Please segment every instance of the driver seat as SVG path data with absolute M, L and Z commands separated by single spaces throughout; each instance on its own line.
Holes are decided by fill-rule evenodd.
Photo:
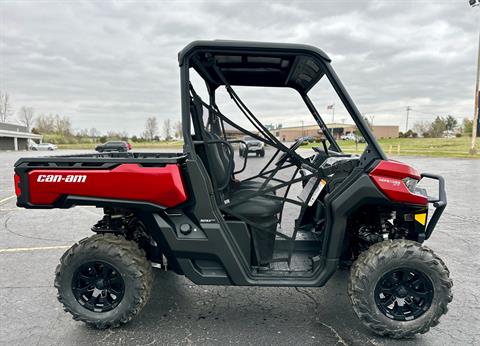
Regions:
M 233 152 L 230 156 L 223 143 L 214 143 L 212 144 L 207 144 L 206 149 L 212 165 L 212 172 L 210 172 L 210 176 L 215 176 L 215 179 L 223 182 L 218 186 L 222 186 L 226 185 L 226 179 L 229 179 L 228 188 L 230 193 L 246 190 L 259 191 L 263 184 L 263 181 L 246 180 L 248 181 L 234 181 L 232 178 L 235 167 L 235 161 L 233 155 Z M 203 106 L 201 98 L 196 94 L 193 98 L 193 102 L 192 111 L 199 119 L 203 119 Z M 209 132 L 205 129 L 204 134 L 206 140 L 212 141 L 223 140 L 223 138 L 216 134 Z M 272 187 L 273 186 L 267 183 L 266 188 Z M 207 168 L 209 168 L 208 163 L 204 162 Z M 274 191 L 269 193 L 274 193 Z
M 282 200 L 271 198 L 267 195 L 255 196 L 230 207 L 226 212 L 234 217 L 236 216 L 248 220 L 249 224 L 256 226 L 250 226 L 251 230 L 254 252 L 253 264 L 262 266 L 267 265 L 273 259 L 274 244 L 276 235 L 275 234 L 278 222 L 278 215 L 281 211 L 283 207 Z M 262 182 L 249 181 L 243 188 L 241 182 L 236 189 L 232 189 L 232 178 L 234 167 L 233 156 L 227 153 L 222 143 L 213 143 L 211 144 L 204 144 L 204 149 L 207 157 L 202 158 L 212 180 L 217 188 L 220 195 L 220 199 L 227 198 L 233 203 L 255 191 L 254 187 L 261 188 Z M 201 117 L 203 113 L 203 106 L 200 99 L 195 98 L 191 110 L 193 116 Z M 220 136 L 205 131 L 203 131 L 205 141 L 220 140 Z

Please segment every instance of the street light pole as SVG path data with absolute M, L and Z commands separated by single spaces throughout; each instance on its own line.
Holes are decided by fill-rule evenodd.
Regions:
M 480 28 L 479 31 L 479 42 L 478 47 L 477 66 L 476 81 L 474 97 L 474 115 L 472 127 L 472 136 L 471 147 L 469 153 L 473 155 L 477 153 L 476 144 L 477 133 L 479 112 L 479 106 L 480 92 L 479 88 L 480 72 Z M 473 7 L 480 6 L 480 0 L 469 0 L 469 4 Z

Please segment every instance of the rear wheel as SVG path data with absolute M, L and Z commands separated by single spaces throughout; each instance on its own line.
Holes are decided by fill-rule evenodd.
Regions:
M 144 306 L 148 300 L 153 282 L 153 276 L 151 266 L 144 253 L 135 242 L 129 241 L 123 237 L 111 234 L 99 234 L 83 239 L 64 253 L 56 270 L 55 286 L 58 291 L 58 298 L 67 312 L 71 313 L 75 320 L 79 320 L 98 328 L 116 327 L 130 321 Z
M 404 240 L 394 240 L 381 242 L 373 245 L 366 251 L 362 253 L 354 263 L 351 269 L 348 291 L 354 310 L 363 323 L 374 332 L 380 335 L 396 338 L 410 337 L 418 333 L 424 333 L 439 323 L 439 318 L 447 312 L 447 305 L 452 299 L 451 287 L 453 282 L 449 277 L 449 272 L 443 261 L 428 248 L 412 241 Z

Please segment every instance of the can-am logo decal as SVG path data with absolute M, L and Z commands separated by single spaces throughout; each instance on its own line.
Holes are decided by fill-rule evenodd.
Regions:
M 59 175 L 46 175 L 42 174 L 37 177 L 37 182 L 43 183 L 44 182 L 56 182 L 77 183 L 85 183 L 88 176 L 84 175 L 65 175 L 67 176 Z
M 384 183 L 388 183 L 393 185 L 396 186 L 400 186 L 400 181 L 391 179 L 383 178 L 379 178 L 379 181 Z

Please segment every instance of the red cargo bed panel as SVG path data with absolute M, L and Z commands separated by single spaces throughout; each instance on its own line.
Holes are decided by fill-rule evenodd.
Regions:
M 122 164 L 111 170 L 100 169 L 82 170 L 34 169 L 28 173 L 29 187 L 29 203 L 36 205 L 51 205 L 63 195 L 72 195 L 97 198 L 106 198 L 147 202 L 167 207 L 172 207 L 185 202 L 187 198 L 186 191 L 179 166 L 175 164 L 170 164 L 163 167 L 143 167 L 137 164 Z

